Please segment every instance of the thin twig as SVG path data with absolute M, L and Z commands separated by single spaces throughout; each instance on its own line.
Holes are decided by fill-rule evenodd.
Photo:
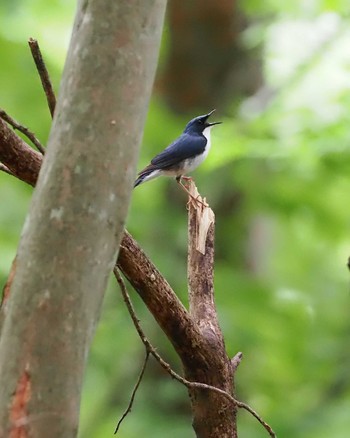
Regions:
M 118 423 L 114 432 L 116 435 L 122 422 L 125 418 L 131 411 L 134 401 L 135 396 L 139 386 L 142 380 L 146 367 L 149 357 L 150 353 L 146 347 L 146 353 L 142 368 L 139 375 L 138 379 L 132 392 L 132 393 L 129 404 Z
M 272 438 L 277 438 L 277 436 L 269 424 L 263 420 L 261 416 L 253 409 L 247 404 L 243 402 L 239 401 L 238 400 L 237 405 L 238 407 L 244 409 L 253 415 L 261 425 L 262 425 Z
M 2 109 L 0 109 L 0 117 L 5 121 L 11 125 L 14 129 L 16 129 L 24 134 L 36 147 L 44 156 L 45 153 L 45 149 L 37 138 L 34 133 L 24 126 L 20 124 L 10 116 Z
M 29 38 L 28 43 L 30 47 L 32 55 L 38 71 L 44 91 L 45 92 L 51 116 L 53 118 L 54 113 L 56 104 L 56 100 L 55 96 L 49 75 L 38 44 L 37 40 L 33 39 L 34 38 Z
M 2 163 L 0 163 L 0 171 L 2 171 L 10 175 L 14 176 L 14 175 L 9 168 Z
M 225 391 L 210 385 L 198 382 L 193 382 L 189 381 L 173 371 L 170 365 L 162 359 L 144 333 L 141 327 L 138 319 L 136 315 L 125 284 L 116 266 L 113 271 L 121 290 L 124 301 L 140 338 L 145 346 L 147 352 L 148 352 L 154 357 L 164 370 L 168 372 L 173 378 L 181 383 L 188 388 L 192 388 L 210 390 L 220 394 L 230 401 L 230 402 L 238 407 L 246 410 L 251 413 L 266 430 L 272 438 L 276 438 L 276 435 L 271 427 L 248 405 L 236 399 Z

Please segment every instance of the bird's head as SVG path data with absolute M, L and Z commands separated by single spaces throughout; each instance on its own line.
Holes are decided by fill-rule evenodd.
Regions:
M 184 132 L 187 133 L 195 133 L 200 134 L 207 128 L 223 122 L 211 122 L 213 123 L 208 122 L 208 119 L 215 110 L 214 108 L 212 111 L 207 114 L 199 116 L 193 119 L 187 124 L 185 129 Z

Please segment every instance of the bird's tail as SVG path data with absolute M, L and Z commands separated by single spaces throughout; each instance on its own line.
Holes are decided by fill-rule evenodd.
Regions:
M 141 184 L 142 184 L 142 181 L 143 183 L 145 177 L 143 176 L 138 176 L 134 184 L 134 188 Z
M 150 165 L 145 168 L 139 173 L 137 178 L 134 184 L 134 188 L 143 183 L 158 176 L 158 172 L 160 172 L 152 165 Z

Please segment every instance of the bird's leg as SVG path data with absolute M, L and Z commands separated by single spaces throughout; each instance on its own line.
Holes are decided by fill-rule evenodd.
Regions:
M 180 176 L 180 178 L 179 176 L 180 180 L 191 181 L 193 180 L 193 178 L 189 176 Z
M 188 195 L 192 200 L 201 204 L 205 207 L 208 207 L 208 204 L 199 199 L 197 198 L 199 197 L 194 197 L 190 192 L 187 187 L 183 184 L 181 180 L 184 179 L 187 181 L 192 181 L 192 178 L 190 177 L 186 177 L 179 175 L 181 176 L 177 176 L 176 179 L 177 182 L 180 186 Z
M 189 193 L 189 192 L 186 186 L 182 182 L 184 179 L 186 182 L 193 181 L 193 178 L 189 176 L 185 176 L 181 175 L 177 177 L 176 176 L 176 181 L 184 188 L 187 193 Z

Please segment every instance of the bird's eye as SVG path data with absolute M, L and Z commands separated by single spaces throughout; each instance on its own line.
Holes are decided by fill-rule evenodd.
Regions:
M 202 119 L 199 119 L 199 124 L 203 124 L 204 123 Z

